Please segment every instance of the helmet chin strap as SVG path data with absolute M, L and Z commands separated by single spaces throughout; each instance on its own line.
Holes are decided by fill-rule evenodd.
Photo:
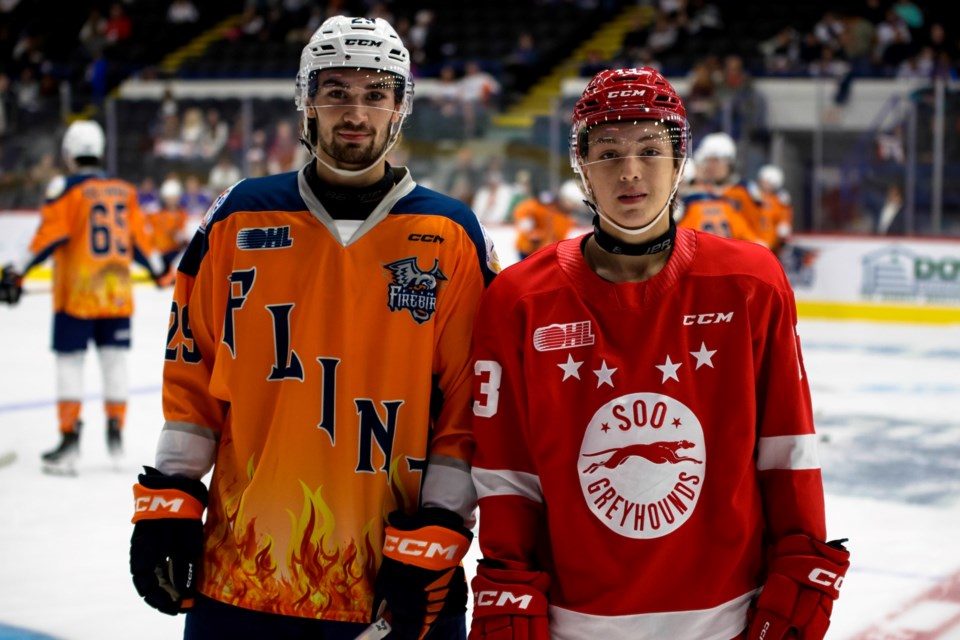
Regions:
M 647 233 L 657 225 L 669 209 L 671 203 L 679 187 L 680 182 L 682 178 L 687 158 L 685 157 L 682 162 L 675 180 L 670 194 L 663 207 L 654 219 L 645 226 L 638 228 L 629 228 L 621 226 L 601 211 L 595 202 L 595 196 L 585 201 L 595 213 L 614 229 L 623 234 L 629 236 L 639 236 Z M 592 187 L 590 196 L 592 196 Z

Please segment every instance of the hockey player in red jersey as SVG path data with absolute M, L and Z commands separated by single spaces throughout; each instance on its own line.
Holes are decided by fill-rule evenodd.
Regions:
M 301 113 L 301 137 L 314 156 L 300 171 L 240 181 L 219 196 L 181 259 L 175 285 L 163 383 L 164 419 L 154 468 L 147 468 L 134 488 L 135 510 L 130 562 L 134 585 L 149 604 L 170 615 L 186 611 L 185 638 L 354 638 L 383 613 L 393 640 L 463 640 L 467 590 L 461 561 L 471 541 L 476 497 L 469 470 L 472 455 L 470 335 L 480 296 L 499 267 L 474 213 L 462 203 L 415 184 L 408 170 L 385 161 L 411 108 L 413 88 L 408 51 L 386 20 L 336 16 L 322 23 L 302 52 L 295 101 Z M 213 468 L 209 486 L 201 480 Z
M 471 640 L 698 640 L 822 638 L 849 562 L 841 542 L 827 543 L 822 487 L 808 388 L 798 341 L 793 293 L 774 255 L 763 247 L 675 226 L 670 213 L 691 144 L 683 104 L 670 84 L 654 69 L 602 71 L 591 80 L 575 107 L 570 159 L 596 214 L 593 233 L 553 244 L 502 272 L 484 294 L 474 332 L 474 480 L 479 496 L 481 561 L 475 579 Z

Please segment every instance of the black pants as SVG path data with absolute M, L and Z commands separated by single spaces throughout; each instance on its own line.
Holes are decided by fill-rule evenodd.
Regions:
M 184 640 L 280 640 L 353 640 L 369 625 L 362 623 L 352 623 L 317 620 L 259 612 L 230 605 L 197 594 L 194 607 L 187 612 L 184 635 Z M 465 616 L 440 619 L 429 636 L 429 640 L 466 640 Z

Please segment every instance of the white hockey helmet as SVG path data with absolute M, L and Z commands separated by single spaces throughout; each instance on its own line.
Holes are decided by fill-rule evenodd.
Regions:
M 382 18 L 371 19 L 359 17 L 336 16 L 327 19 L 315 32 L 302 51 L 299 70 L 296 79 L 295 102 L 299 111 L 305 111 L 318 88 L 317 76 L 320 71 L 331 68 L 368 69 L 392 74 L 395 78 L 394 90 L 398 105 L 395 112 L 400 115 L 391 126 L 388 141 L 381 159 L 397 143 L 403 122 L 412 110 L 414 84 L 410 69 L 410 55 L 394 28 Z M 316 132 L 311 130 L 313 118 L 305 116 L 301 118 L 301 137 L 315 156 L 317 143 Z M 359 173 L 335 169 L 339 173 L 346 175 Z
M 560 186 L 558 194 L 558 199 L 567 209 L 575 209 L 584 207 L 585 197 L 578 180 L 568 179 L 563 182 Z
M 102 127 L 96 122 L 92 120 L 77 120 L 70 124 L 65 133 L 62 142 L 62 152 L 65 159 L 72 160 L 82 157 L 90 157 L 102 159 L 104 155 L 105 145 L 105 137 Z
M 782 188 L 784 183 L 784 173 L 777 165 L 768 164 L 761 167 L 758 171 L 757 177 L 759 182 L 766 184 L 771 191 L 776 191 Z
M 700 144 L 694 152 L 694 160 L 697 165 L 701 164 L 705 159 L 714 158 L 725 160 L 732 164 L 736 159 L 736 144 L 729 134 L 722 132 L 716 132 L 705 135 Z
M 165 202 L 169 200 L 178 200 L 182 195 L 183 189 L 180 181 L 174 178 L 168 178 L 161 185 L 159 193 L 161 199 Z

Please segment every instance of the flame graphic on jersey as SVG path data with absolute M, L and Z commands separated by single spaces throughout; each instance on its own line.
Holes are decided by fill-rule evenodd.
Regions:
M 337 621 L 368 622 L 373 600 L 372 586 L 381 557 L 383 527 L 390 505 L 377 521 L 372 520 L 363 527 L 359 541 L 351 540 L 338 546 L 333 540 L 335 521 L 334 514 L 322 496 L 322 486 L 314 490 L 301 481 L 303 500 L 299 515 L 288 509 L 292 530 L 289 549 L 282 567 L 275 557 L 273 537 L 256 531 L 256 518 L 250 518 L 245 527 L 240 527 L 242 494 L 238 494 L 225 501 L 223 508 L 226 518 L 207 532 L 205 563 L 203 569 L 202 590 L 229 604 L 278 614 L 312 618 L 323 617 L 324 612 L 335 611 Z M 399 480 L 400 456 L 393 459 L 390 468 L 390 490 L 395 507 L 409 512 L 413 503 Z M 254 466 L 251 460 L 247 467 L 248 480 L 253 476 Z
M 273 553 L 274 542 L 270 536 L 257 534 L 253 517 L 238 534 L 239 498 L 224 506 L 228 517 L 216 530 L 209 532 L 207 560 L 204 565 L 204 590 L 231 604 L 279 614 L 312 618 L 321 617 L 325 611 L 358 612 L 353 622 L 366 622 L 373 598 L 371 584 L 376 571 L 379 543 L 374 544 L 371 533 L 372 523 L 365 526 L 360 543 L 352 540 L 338 548 L 330 542 L 334 526 L 333 515 L 321 496 L 322 487 L 314 491 L 301 482 L 304 498 L 300 514 L 289 513 L 293 527 L 290 549 L 284 568 L 279 567 Z M 211 554 L 221 561 L 211 561 Z M 239 553 L 232 551 L 234 545 Z

